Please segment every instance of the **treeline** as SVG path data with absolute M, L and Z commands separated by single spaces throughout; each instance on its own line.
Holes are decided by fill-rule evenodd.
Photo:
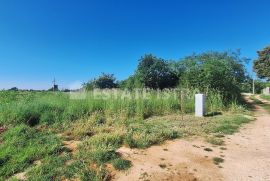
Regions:
M 103 89 L 118 88 L 126 89 L 143 88 L 157 89 L 174 88 L 190 88 L 188 89 L 196 88 L 202 92 L 213 91 L 211 90 L 218 91 L 228 100 L 240 98 L 241 91 L 251 92 L 252 81 L 247 73 L 244 65 L 248 60 L 240 56 L 240 52 L 236 51 L 234 52 L 208 52 L 196 55 L 196 54 L 186 57 L 178 61 L 170 61 L 159 58 L 151 54 L 146 55 L 140 58 L 138 66 L 133 75 L 132 75 L 125 80 L 117 81 L 113 74 L 107 74 L 103 73 L 98 77 L 84 84 L 84 86 L 87 90 L 91 90 L 95 88 Z

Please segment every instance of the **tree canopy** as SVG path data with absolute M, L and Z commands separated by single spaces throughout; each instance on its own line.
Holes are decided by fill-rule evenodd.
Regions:
M 129 89 L 131 90 L 132 89 L 139 88 L 143 88 L 143 85 L 138 76 L 139 75 L 134 74 L 136 75 L 132 75 L 130 76 L 126 79 L 122 81 L 119 81 L 118 84 L 119 88 L 126 89 L 124 88 Z
M 180 82 L 181 86 L 198 88 L 202 90 L 213 89 L 217 90 L 224 93 L 225 97 L 229 98 L 234 97 L 239 97 L 241 84 L 245 81 L 247 77 L 245 73 L 245 69 L 243 63 L 244 59 L 240 58 L 240 54 L 236 52 L 230 53 L 226 52 L 222 53 L 216 52 L 208 52 L 198 55 L 193 55 L 185 58 L 181 61 L 178 62 L 178 67 L 180 78 Z
M 139 63 L 135 73 L 124 80 L 116 82 L 116 79 L 113 74 L 104 74 L 84 85 L 88 90 L 96 88 L 104 89 L 105 88 L 115 88 L 115 87 L 132 89 L 137 88 L 143 88 L 143 87 L 155 89 L 173 88 L 177 86 L 188 88 L 196 88 L 204 92 L 211 90 L 219 91 L 223 94 L 225 99 L 239 98 L 241 90 L 246 90 L 250 89 L 250 77 L 246 75 L 245 65 L 244 67 L 245 58 L 240 57 L 240 52 L 236 51 L 237 52 L 208 52 L 196 55 L 196 54 L 186 57 L 178 61 L 166 61 L 163 59 L 150 54 L 143 56 L 139 61 Z
M 84 83 L 84 87 L 88 90 L 90 90 L 96 88 L 100 89 L 104 89 L 109 88 L 107 89 L 115 88 L 117 87 L 116 80 L 116 79 L 113 74 L 110 74 L 102 73 L 102 75 L 101 75 L 97 78 L 92 80 L 85 84 Z
M 172 70 L 169 65 L 164 59 L 158 58 L 150 54 L 146 55 L 139 60 L 139 64 L 136 71 L 136 75 L 144 86 L 149 88 L 158 89 L 171 88 L 176 86 L 178 81 L 178 77 L 176 75 Z
M 266 79 L 270 80 L 270 45 L 262 50 L 257 52 L 258 56 L 258 59 L 254 61 L 254 65 L 253 66 L 254 70 L 259 78 Z

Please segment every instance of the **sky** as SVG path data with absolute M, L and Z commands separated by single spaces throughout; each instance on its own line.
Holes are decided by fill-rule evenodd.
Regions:
M 257 51 L 270 44 L 270 0 L 264 0 L 129 0 L 0 0 L 0 89 L 7 89 L 15 86 L 22 89 L 47 89 L 52 86 L 52 81 L 55 77 L 60 88 L 71 88 L 96 77 L 103 72 L 114 74 L 118 80 L 122 80 L 134 73 L 140 57 L 147 53 L 151 53 L 159 57 L 169 60 L 178 60 L 189 55 L 206 51 L 221 51 L 241 49 L 242 56 L 254 60 L 257 56 Z M 248 71 L 252 75 L 252 61 L 247 66 Z

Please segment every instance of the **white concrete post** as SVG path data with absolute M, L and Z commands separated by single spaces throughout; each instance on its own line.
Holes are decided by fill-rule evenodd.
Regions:
M 206 111 L 205 108 L 205 95 L 203 94 L 196 94 L 195 97 L 195 116 L 199 117 L 203 117 L 204 116 Z

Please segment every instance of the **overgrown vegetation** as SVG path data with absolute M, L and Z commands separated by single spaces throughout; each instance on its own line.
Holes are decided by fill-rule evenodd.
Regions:
M 83 93 L 85 99 L 70 99 L 70 94 L 66 93 L 40 92 L 15 92 L 9 92 L 11 91 L 2 92 L 0 111 L 0 124 L 17 124 L 24 123 L 31 126 L 42 124 L 51 125 L 55 123 L 58 124 L 64 124 L 68 121 L 74 121 L 95 114 L 101 125 L 106 117 L 112 117 L 126 120 L 131 118 L 144 119 L 153 116 L 159 116 L 179 112 L 181 107 L 185 113 L 190 113 L 194 112 L 194 95 L 200 91 L 198 90 L 165 90 L 161 91 L 149 90 L 140 90 L 128 92 L 123 90 L 116 90 L 99 90 Z M 208 109 L 211 112 L 218 112 L 228 110 L 233 107 L 233 102 L 229 104 L 224 104 L 222 101 L 222 95 L 218 92 L 212 91 L 207 93 Z M 182 96 L 182 106 L 180 99 Z M 10 98 L 10 102 L 6 101 Z
M 89 83 L 85 84 L 85 88 L 89 89 L 89 87 L 106 88 L 119 87 L 123 89 L 145 88 L 156 89 L 172 88 L 179 87 L 189 89 L 197 89 L 201 92 L 208 93 L 206 92 L 216 91 L 220 92 L 224 101 L 229 101 L 234 100 L 239 101 L 241 98 L 241 90 L 251 90 L 252 83 L 250 78 L 247 74 L 244 65 L 249 59 L 241 57 L 239 51 L 231 52 L 210 52 L 212 51 L 204 53 L 191 55 L 177 61 L 168 61 L 150 54 L 145 55 L 139 59 L 139 63 L 133 75 L 127 79 L 122 81 L 118 81 L 116 86 L 115 78 L 110 74 L 103 74 Z M 96 86 L 95 81 L 98 81 L 100 86 Z M 108 87 L 108 83 L 115 85 Z
M 146 97 L 140 96 L 136 99 L 135 92 L 131 92 L 131 97 L 127 96 L 122 99 L 115 99 L 107 94 L 115 95 L 113 90 L 106 90 L 107 99 L 99 92 L 98 98 L 94 97 L 95 92 L 88 92 L 85 99 L 71 99 L 67 93 L 6 91 L 1 91 L 0 118 L 0 124 L 7 129 L 0 135 L 2 144 L 0 146 L 1 168 L 0 177 L 6 179 L 20 172 L 26 172 L 26 177 L 30 180 L 60 180 L 67 179 L 94 180 L 102 180 L 110 178 L 107 165 L 111 164 L 116 170 L 127 170 L 131 165 L 130 161 L 122 159 L 116 150 L 123 145 L 133 148 L 146 148 L 154 144 L 159 144 L 166 140 L 193 135 L 206 135 L 220 133 L 227 134 L 237 130 L 241 123 L 247 122 L 246 118 L 240 116 L 236 117 L 223 112 L 232 110 L 232 104 L 223 105 L 221 95 L 217 92 L 209 92 L 207 105 L 209 110 L 215 112 L 222 112 L 226 115 L 212 116 L 202 119 L 187 115 L 194 111 L 194 96 L 196 90 L 185 93 L 180 102 L 180 97 L 175 90 L 165 90 L 161 91 L 147 90 Z M 60 142 L 65 140 L 81 140 L 76 152 L 72 152 Z M 185 110 L 183 120 L 181 114 L 181 101 Z M 122 89 L 115 92 L 122 95 Z M 237 108 L 234 104 L 234 109 L 238 115 Z M 34 164 L 39 160 L 41 164 Z M 241 105 L 238 110 L 242 111 Z
M 119 159 L 115 159 L 112 163 L 115 169 L 116 168 L 118 170 L 126 170 L 131 167 L 131 162 L 127 160 L 121 159 L 123 158 L 117 158 Z
M 26 168 L 31 165 L 34 161 L 39 160 L 50 155 L 56 154 L 61 151 L 61 143 L 59 139 L 54 134 L 48 133 L 44 133 L 33 128 L 28 127 L 27 125 L 22 124 L 14 127 L 11 127 L 5 132 L 1 135 L 0 154 L 0 180 L 3 180 L 8 177 L 15 173 L 23 171 Z
M 230 117 L 222 117 L 221 119 L 217 119 L 213 121 L 209 124 L 209 126 L 206 131 L 206 132 L 210 132 L 218 134 L 232 134 L 238 130 L 240 126 L 244 123 L 248 123 L 250 120 L 249 118 L 239 115 L 237 115 L 232 118 Z
M 139 64 L 134 74 L 125 80 L 119 81 L 111 74 L 103 74 L 85 84 L 86 92 L 54 92 L 20 91 L 16 88 L 12 91 L 0 91 L 0 127 L 3 128 L 0 134 L 0 180 L 13 178 L 16 173 L 25 173 L 25 177 L 29 180 L 109 180 L 111 165 L 117 170 L 126 170 L 133 164 L 120 156 L 117 150 L 123 145 L 133 148 L 139 148 L 143 149 L 155 144 L 160 144 L 166 140 L 195 135 L 204 136 L 213 144 L 222 145 L 223 142 L 220 135 L 233 133 L 238 130 L 241 124 L 249 122 L 249 118 L 245 117 L 246 108 L 240 97 L 241 86 L 247 79 L 243 65 L 243 60 L 238 53 L 227 53 L 209 52 L 204 54 L 190 56 L 178 62 L 167 61 L 152 55 L 146 55 L 139 60 Z M 194 94 L 204 92 L 207 97 L 207 118 L 196 118 L 192 115 L 195 105 Z M 81 143 L 72 149 L 62 143 L 75 140 Z M 37 160 L 41 164 L 36 164 Z
M 215 157 L 214 156 L 213 161 L 216 165 L 220 165 L 219 164 L 224 162 L 224 159 L 219 157 Z

